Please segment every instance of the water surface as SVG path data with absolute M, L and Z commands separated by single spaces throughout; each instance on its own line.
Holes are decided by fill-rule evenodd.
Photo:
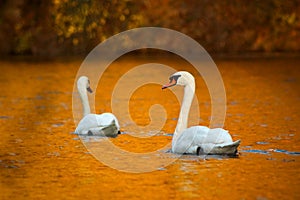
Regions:
M 235 140 L 241 138 L 240 155 L 235 158 L 214 156 L 202 157 L 186 155 L 167 166 L 157 167 L 156 171 L 145 173 L 127 173 L 109 167 L 95 159 L 76 135 L 72 134 L 75 128 L 72 111 L 72 97 L 74 80 L 81 61 L 24 62 L 20 61 L 0 61 L 0 92 L 0 129 L 1 133 L 0 148 L 0 199 L 72 199 L 76 198 L 91 199 L 299 199 L 300 171 L 300 138 L 299 134 L 300 92 L 300 58 L 248 58 L 246 59 L 220 59 L 216 61 L 224 81 L 227 97 L 227 114 L 224 127 L 229 130 Z M 176 155 L 159 149 L 167 149 L 177 122 L 179 103 L 171 90 L 162 91 L 159 84 L 150 84 L 138 88 L 130 98 L 128 107 L 132 118 L 138 126 L 146 126 L 150 123 L 149 110 L 153 104 L 161 104 L 167 113 L 166 121 L 162 129 L 142 132 L 135 125 L 119 116 L 123 134 L 109 141 L 124 151 L 139 153 L 155 152 L 159 159 L 168 159 Z M 194 73 L 193 68 L 182 60 L 168 57 L 126 57 L 112 64 L 104 74 L 99 83 L 101 90 L 95 90 L 96 94 L 95 104 L 97 112 L 111 111 L 111 93 L 117 80 L 126 72 L 135 66 L 150 62 L 164 63 L 179 70 L 188 70 Z M 211 114 L 210 96 L 201 77 L 196 77 L 197 95 L 200 109 L 191 114 L 191 124 L 199 123 L 209 125 Z M 87 143 L 96 147 L 102 143 L 101 138 L 94 138 Z M 169 75 L 162 70 L 159 76 L 167 82 Z M 136 166 L 135 160 L 128 158 L 127 167 Z M 160 119 L 160 113 L 155 112 L 151 115 Z M 126 103 L 129 99 L 120 99 L 119 104 Z M 103 151 L 103 156 L 108 156 L 110 152 Z M 126 86 L 122 89 L 126 94 Z

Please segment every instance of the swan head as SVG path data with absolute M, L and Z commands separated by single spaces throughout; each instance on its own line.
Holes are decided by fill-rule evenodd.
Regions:
M 87 90 L 88 92 L 92 93 L 92 89 L 90 87 L 90 82 L 88 78 L 89 77 L 83 76 L 82 76 L 78 79 L 77 83 L 77 87 L 79 91 L 83 90 Z
M 184 71 L 179 71 L 170 76 L 168 84 L 162 86 L 162 89 L 168 88 L 173 86 L 178 85 L 184 86 L 191 85 L 191 84 L 194 85 L 194 79 L 193 75 L 188 72 Z

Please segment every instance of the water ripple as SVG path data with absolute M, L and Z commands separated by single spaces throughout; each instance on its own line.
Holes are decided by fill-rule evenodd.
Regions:
M 240 152 L 251 153 L 266 154 L 270 154 L 270 152 L 280 153 L 284 153 L 290 155 L 300 155 L 300 152 L 290 151 L 279 149 L 274 149 L 262 150 L 254 149 L 250 149 L 248 150 L 240 150 Z
M 269 152 L 264 150 L 251 149 L 249 150 L 240 150 L 240 152 L 251 153 L 267 154 L 269 154 Z
M 291 155 L 300 155 L 300 152 L 295 152 L 291 151 L 293 152 L 289 151 L 280 149 L 274 149 L 273 152 L 279 153 L 283 153 Z

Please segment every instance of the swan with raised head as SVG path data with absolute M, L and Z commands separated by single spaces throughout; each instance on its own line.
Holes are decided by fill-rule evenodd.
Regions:
M 184 86 L 184 95 L 177 124 L 172 140 L 172 152 L 181 154 L 185 153 L 190 154 L 221 154 L 234 155 L 237 153 L 237 149 L 240 143 L 240 140 L 233 142 L 232 138 L 228 131 L 221 128 L 217 128 L 211 129 L 205 126 L 194 126 L 187 128 L 188 117 L 195 91 L 195 81 L 193 76 L 188 72 L 184 71 L 180 71 L 175 73 L 169 78 L 170 82 L 161 88 L 164 89 L 172 86 L 179 85 Z
M 90 82 L 87 76 L 82 76 L 78 79 L 77 84 L 77 88 L 79 93 L 83 108 L 83 117 L 80 121 L 75 131 L 76 134 L 85 135 L 97 135 L 109 137 L 116 137 L 120 132 L 120 127 L 117 119 L 112 113 L 92 114 L 90 113 L 90 109 L 87 92 L 93 93 L 90 87 Z

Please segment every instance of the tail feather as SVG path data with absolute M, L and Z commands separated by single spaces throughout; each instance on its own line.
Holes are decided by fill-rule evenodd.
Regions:
M 110 125 L 93 128 L 90 128 L 88 132 L 88 135 L 95 135 L 109 137 L 117 137 L 117 136 L 119 132 L 118 127 L 116 125 L 115 120 L 113 120 Z
M 238 141 L 228 143 L 218 144 L 204 144 L 200 146 L 197 150 L 197 154 L 203 154 L 226 155 L 235 155 L 238 151 L 237 149 L 241 141 L 240 140 L 236 140 Z

